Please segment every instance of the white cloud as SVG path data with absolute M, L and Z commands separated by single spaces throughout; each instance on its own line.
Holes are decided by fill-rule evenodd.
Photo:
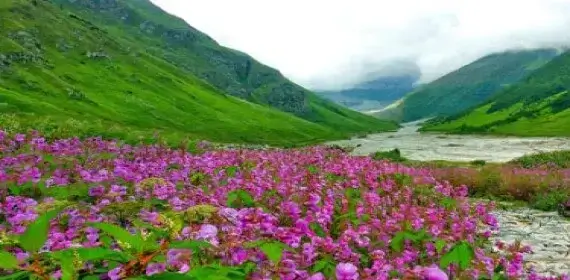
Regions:
M 370 73 L 374 73 L 393 60 L 414 60 L 422 70 L 422 81 L 431 80 L 487 54 L 510 49 L 548 47 L 557 47 L 570 44 L 570 0 L 335 0 L 152 0 L 155 4 L 187 21 L 191 25 L 208 34 L 222 44 L 246 52 L 262 62 L 278 69 L 293 81 L 310 88 L 327 89 L 345 87 L 361 81 Z

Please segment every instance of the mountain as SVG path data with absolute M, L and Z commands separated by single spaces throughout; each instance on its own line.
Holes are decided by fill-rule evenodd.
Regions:
M 489 133 L 526 136 L 570 136 L 570 52 L 565 52 L 534 72 L 522 81 L 499 92 L 482 105 L 457 115 L 451 117 L 435 120 L 427 124 L 423 129 L 429 131 L 444 131 L 460 133 Z
M 166 13 L 146 0 L 4 0 L 0 4 L 0 112 L 10 113 L 1 115 L 2 126 L 10 126 L 15 121 L 34 128 L 43 125 L 47 130 L 62 132 L 62 126 L 89 134 L 105 133 L 110 134 L 147 135 L 149 131 L 158 130 L 175 138 L 189 136 L 224 142 L 261 142 L 275 144 L 310 142 L 341 137 L 356 133 L 396 129 L 396 124 L 379 120 L 341 107 L 323 99 L 288 80 L 277 71 L 258 62 L 244 53 L 223 47 L 206 35 L 193 28 L 180 19 Z
M 393 60 L 385 63 L 375 71 L 367 74 L 364 78 L 365 81 L 348 88 L 340 90 L 334 90 L 318 91 L 319 95 L 336 103 L 358 111 L 368 111 L 381 109 L 401 98 L 407 93 L 413 90 L 421 75 L 420 67 L 414 62 L 403 60 Z
M 417 75 L 409 75 L 397 76 L 381 77 L 365 83 L 359 84 L 352 88 L 338 91 L 323 91 L 318 93 L 321 97 L 326 98 L 338 104 L 360 111 L 364 111 L 380 109 L 403 97 L 407 93 L 413 90 L 414 84 L 419 78 L 419 71 Z
M 396 120 L 406 122 L 432 117 L 449 116 L 456 114 L 481 104 L 496 92 L 523 79 L 533 71 L 541 67 L 558 54 L 558 50 L 548 49 L 539 50 L 510 51 L 488 55 L 458 69 L 432 82 L 418 88 L 407 95 L 403 99 L 398 101 L 399 106 L 393 106 L 388 110 L 384 110 L 375 114 L 379 117 L 390 117 Z

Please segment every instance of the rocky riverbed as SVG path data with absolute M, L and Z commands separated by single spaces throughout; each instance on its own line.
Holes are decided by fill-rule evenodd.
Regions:
M 355 147 L 353 154 L 358 155 L 368 155 L 377 151 L 385 151 L 398 148 L 404 157 L 415 160 L 427 161 L 434 160 L 463 161 L 484 160 L 488 162 L 506 162 L 510 160 L 527 154 L 545 151 L 564 150 L 570 150 L 570 139 L 559 137 L 535 137 L 531 138 L 472 135 L 451 135 L 432 133 L 418 133 L 421 122 L 405 123 L 399 131 L 369 135 L 365 138 L 357 138 L 348 140 L 336 141 L 328 143 L 342 146 Z
M 562 217 L 555 212 L 545 212 L 524 208 L 516 208 L 518 209 L 502 210 L 495 213 L 498 219 L 500 227 L 499 232 L 493 237 L 497 240 L 501 240 L 510 243 L 516 240 L 521 240 L 522 244 L 531 246 L 533 250 L 532 254 L 527 255 L 526 262 L 527 266 L 534 266 L 537 272 L 544 274 L 551 274 L 570 273 L 570 220 Z

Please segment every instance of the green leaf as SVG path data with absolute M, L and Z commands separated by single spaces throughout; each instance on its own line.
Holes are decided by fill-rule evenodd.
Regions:
M 253 262 L 249 261 L 248 261 L 241 265 L 241 267 L 242 271 L 247 275 L 257 270 L 257 264 Z
M 393 270 L 389 271 L 389 276 L 392 278 L 399 278 L 400 276 L 400 272 L 397 270 Z
M 263 243 L 260 247 L 261 251 L 265 254 L 267 258 L 271 260 L 273 263 L 278 264 L 281 260 L 285 246 L 286 245 L 280 242 L 265 242 L 267 243 Z
M 231 280 L 235 279 L 246 280 L 246 274 L 240 271 L 234 267 L 231 267 L 216 265 L 197 267 L 191 270 L 187 275 L 194 277 L 194 279 L 215 280 Z
M 314 263 L 312 270 L 314 272 L 319 272 L 324 270 L 329 263 L 329 261 L 325 259 L 326 260 L 320 260 Z
M 5 251 L 0 251 L 0 268 L 7 269 L 13 269 L 18 268 L 18 262 L 17 258 L 10 253 Z
M 5 276 L 1 276 L 0 279 L 1 280 L 16 280 L 25 279 L 29 279 L 31 275 L 30 275 L 31 273 L 27 271 L 21 271 L 19 272 L 13 273 Z
M 504 269 L 503 265 L 499 264 L 494 270 L 494 273 L 499 273 L 503 271 L 504 271 Z
M 234 206 L 239 197 L 236 191 L 231 191 L 233 192 L 229 192 L 227 196 L 226 205 L 229 207 L 236 208 Z
M 38 252 L 47 240 L 50 222 L 50 220 L 56 217 L 63 209 L 59 208 L 47 212 L 42 215 L 29 225 L 26 230 L 19 238 L 19 243 L 21 247 L 25 250 L 29 252 Z
M 322 259 L 316 262 L 313 266 L 311 270 L 314 273 L 319 272 L 323 273 L 326 277 L 326 279 L 331 279 L 334 274 L 336 268 L 336 264 L 332 257 L 331 257 L 327 255 Z
M 441 202 L 441 205 L 445 207 L 446 209 L 450 210 L 455 208 L 457 204 L 457 201 L 454 199 L 450 197 L 444 197 Z
M 177 241 L 170 244 L 169 248 L 174 249 L 190 249 L 193 251 L 199 251 L 203 249 L 212 247 L 213 246 L 209 243 L 205 241 L 197 240 L 191 240 L 187 241 Z
M 228 193 L 228 195 L 226 203 L 228 207 L 237 208 L 241 206 L 239 205 L 242 205 L 246 207 L 253 207 L 255 206 L 255 202 L 253 197 L 247 191 L 243 190 L 235 190 L 233 191 Z
M 317 174 L 319 171 L 318 167 L 314 165 L 309 165 L 307 168 L 307 169 L 309 172 L 309 173 L 313 174 Z
M 23 189 L 18 186 L 12 186 L 8 187 L 8 188 L 10 192 L 10 194 L 17 196 L 19 196 L 21 193 Z
M 315 222 L 311 222 L 313 223 L 310 223 L 310 229 L 318 236 L 323 238 L 326 237 L 326 233 L 324 229 L 323 229 L 321 225 Z
M 503 274 L 495 274 L 492 279 L 493 280 L 508 280 L 507 276 L 506 276 Z
M 121 251 L 117 251 L 100 247 L 94 247 L 90 248 L 83 248 L 69 249 L 75 251 L 76 251 L 82 261 L 92 261 L 109 260 L 121 262 L 127 262 L 135 258 L 135 257 L 127 253 Z
M 435 241 L 435 247 L 438 253 L 441 253 L 443 249 L 446 245 L 446 241 L 441 239 L 439 239 Z
M 402 252 L 406 235 L 406 232 L 402 231 L 400 231 L 394 236 L 390 242 L 390 246 L 392 249 L 393 250 L 397 252 Z
M 229 166 L 231 167 L 227 167 L 225 171 L 226 171 L 226 175 L 229 177 L 234 177 L 237 172 L 238 168 L 237 166 Z
M 76 270 L 74 266 L 74 256 L 71 251 L 67 251 L 61 255 L 59 259 L 59 260 L 62 272 L 62 280 L 72 280 L 76 279 Z
M 53 155 L 45 154 L 46 155 L 42 155 L 43 160 L 49 163 L 51 163 L 55 160 L 54 159 Z
M 140 235 L 134 235 L 122 228 L 118 226 L 112 224 L 104 223 L 94 223 L 90 225 L 95 228 L 99 229 L 111 236 L 116 240 L 124 244 L 129 244 L 127 245 L 139 252 L 142 251 L 145 242 Z
M 464 242 L 460 242 L 452 247 L 450 251 L 441 258 L 440 263 L 440 267 L 444 269 L 448 267 L 452 263 L 458 264 L 461 269 L 465 269 L 469 267 L 474 257 L 474 251 L 472 247 L 469 243 Z
M 100 280 L 101 278 L 101 276 L 97 275 L 88 275 L 83 277 L 82 276 L 81 280 Z

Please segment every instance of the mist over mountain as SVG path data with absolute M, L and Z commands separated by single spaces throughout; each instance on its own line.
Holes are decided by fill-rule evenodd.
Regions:
M 421 83 L 427 83 L 490 54 L 510 50 L 524 50 L 567 46 L 570 41 L 570 33 L 566 31 L 570 25 L 570 1 L 553 0 L 501 1 L 482 0 L 460 1 L 438 0 L 429 1 L 407 0 L 396 1 L 382 0 L 347 0 L 331 1 L 319 0 L 309 1 L 295 0 L 281 1 L 244 0 L 240 1 L 214 0 L 203 1 L 151 0 L 165 9 L 180 16 L 197 28 L 206 32 L 223 45 L 244 51 L 264 63 L 280 70 L 285 76 L 306 87 L 323 91 L 340 91 L 385 75 L 374 75 L 393 60 L 406 60 L 417 64 L 421 70 Z
M 421 71 L 417 65 L 408 61 L 395 61 L 389 63 L 383 68 L 371 73 L 365 75 L 366 81 L 362 82 L 351 87 L 336 91 L 325 90 L 317 91 L 321 96 L 344 106 L 360 111 L 376 110 L 384 107 L 401 98 L 407 93 L 413 90 L 421 76 Z

